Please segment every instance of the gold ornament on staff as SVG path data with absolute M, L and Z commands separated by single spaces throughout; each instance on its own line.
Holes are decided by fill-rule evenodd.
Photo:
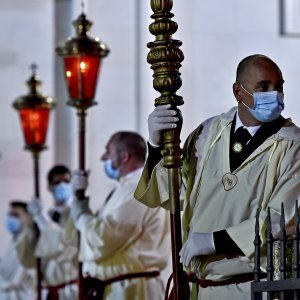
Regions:
M 149 25 L 149 30 L 156 38 L 154 42 L 149 42 L 147 45 L 150 50 L 146 61 L 150 64 L 153 71 L 153 86 L 161 95 L 155 99 L 155 106 L 167 104 L 171 104 L 171 109 L 177 110 L 180 119 L 176 129 L 168 130 L 164 133 L 163 145 L 164 167 L 168 168 L 168 173 L 170 208 L 171 236 L 172 242 L 172 257 L 174 288 L 174 300 L 185 300 L 184 289 L 184 278 L 183 267 L 179 260 L 179 252 L 182 246 L 180 210 L 179 187 L 179 175 L 181 164 L 180 132 L 182 125 L 182 119 L 180 110 L 176 107 L 183 104 L 183 100 L 181 96 L 176 95 L 176 91 L 180 88 L 182 84 L 179 69 L 184 58 L 182 51 L 178 48 L 183 44 L 180 40 L 175 40 L 171 37 L 178 29 L 177 23 L 171 20 L 174 15 L 171 11 L 173 4 L 173 0 L 151 0 L 151 7 L 154 13 L 151 17 L 155 21 Z

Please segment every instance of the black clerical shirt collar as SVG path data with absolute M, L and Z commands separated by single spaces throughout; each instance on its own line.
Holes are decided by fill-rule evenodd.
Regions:
M 244 125 L 240 119 L 237 111 L 236 117 L 235 132 L 239 127 L 243 127 L 248 130 L 248 131 L 251 135 L 253 137 L 258 130 L 261 126 L 262 125 L 252 126 L 248 126 L 250 127 L 244 126 Z

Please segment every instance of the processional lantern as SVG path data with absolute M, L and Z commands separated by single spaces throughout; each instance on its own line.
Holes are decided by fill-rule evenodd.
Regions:
M 79 170 L 85 170 L 85 120 L 86 110 L 91 106 L 96 104 L 94 100 L 99 70 L 102 64 L 102 59 L 109 54 L 109 50 L 107 46 L 97 38 L 91 37 L 89 31 L 92 25 L 92 23 L 83 12 L 82 12 L 77 19 L 73 22 L 76 32 L 76 36 L 72 38 L 69 38 L 56 48 L 57 54 L 63 58 L 64 64 L 64 71 L 69 97 L 67 104 L 76 108 L 79 119 Z M 81 198 L 83 197 L 83 193 L 81 193 Z
M 29 93 L 16 99 L 13 103 L 13 107 L 18 110 L 20 118 L 25 144 L 25 149 L 30 151 L 32 154 L 34 165 L 34 196 L 36 199 L 40 199 L 39 176 L 39 153 L 48 147 L 45 146 L 50 113 L 50 110 L 55 106 L 54 100 L 50 97 L 41 93 L 40 91 L 41 81 L 36 72 L 37 65 L 33 64 L 31 65 L 32 75 L 27 82 L 29 89 Z M 37 300 L 41 300 L 41 291 L 42 289 L 41 284 L 42 280 L 41 263 L 40 257 L 36 260 L 37 276 Z
M 97 38 L 91 38 L 89 31 L 92 25 L 92 21 L 88 20 L 85 14 L 81 13 L 77 19 L 73 22 L 76 32 L 76 36 L 72 38 L 68 38 L 63 44 L 56 49 L 58 55 L 63 57 L 64 65 L 64 72 L 70 99 L 67 103 L 68 105 L 73 106 L 79 110 L 85 110 L 89 107 L 95 104 L 94 99 L 96 88 L 99 70 L 101 68 L 102 60 L 109 52 L 109 50 L 107 46 Z
M 32 75 L 27 82 L 29 89 L 29 93 L 16 99 L 13 104 L 13 107 L 18 110 L 24 137 L 25 145 L 25 149 L 31 151 L 34 159 L 35 187 L 35 196 L 39 199 L 39 164 L 38 166 L 39 153 L 48 147 L 45 145 L 50 114 L 50 110 L 54 107 L 54 100 L 50 97 L 41 93 L 40 91 L 41 81 L 36 72 L 37 65 L 32 64 Z
M 91 37 L 89 31 L 92 25 L 92 23 L 83 12 L 82 12 L 77 19 L 73 22 L 76 32 L 76 36 L 72 38 L 71 37 L 66 40 L 59 46 L 56 49 L 57 54 L 63 58 L 64 64 L 64 71 L 69 97 L 67 104 L 76 108 L 79 119 L 79 131 L 78 129 L 79 137 L 78 143 L 79 149 L 79 169 L 85 171 L 85 122 L 86 112 L 89 107 L 95 105 L 94 99 L 95 95 L 99 70 L 102 65 L 102 59 L 108 55 L 109 51 L 107 45 L 100 41 L 99 38 L 95 38 Z M 78 282 L 79 292 L 79 300 L 85 300 L 83 293 L 82 263 L 80 261 L 78 268 L 79 278 Z M 78 199 L 85 199 L 85 191 L 81 189 L 77 194 Z

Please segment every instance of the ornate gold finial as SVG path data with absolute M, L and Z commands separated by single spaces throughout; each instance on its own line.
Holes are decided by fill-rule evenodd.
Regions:
M 153 86 L 161 95 L 155 99 L 155 105 L 171 104 L 172 108 L 173 109 L 177 110 L 180 117 L 180 120 L 176 129 L 166 131 L 164 135 L 164 148 L 163 152 L 164 158 L 164 166 L 168 168 L 179 167 L 181 163 L 180 134 L 182 122 L 181 113 L 176 107 L 183 104 L 183 98 L 175 93 L 182 85 L 179 69 L 184 58 L 183 52 L 179 48 L 182 44 L 182 42 L 178 40 L 174 40 L 172 36 L 178 29 L 177 23 L 170 19 L 175 15 L 169 11 L 173 8 L 173 0 L 151 0 L 151 7 L 154 13 L 151 17 L 155 21 L 149 25 L 149 30 L 156 38 L 154 42 L 149 42 L 147 45 L 150 50 L 147 57 L 147 62 L 151 64 L 151 68 L 154 72 L 153 77 Z
M 13 105 L 17 110 L 19 110 L 27 108 L 31 109 L 36 107 L 40 107 L 50 109 L 52 109 L 55 105 L 53 98 L 50 97 L 41 92 L 40 90 L 42 83 L 41 79 L 40 78 L 36 73 L 37 68 L 37 64 L 33 63 L 30 66 L 32 73 L 30 77 L 26 82 L 29 88 L 29 93 L 23 96 L 18 97 L 14 102 Z
M 32 71 L 32 74 L 35 75 L 36 75 L 37 65 L 36 63 L 32 63 L 30 67 Z
M 32 63 L 30 66 L 31 72 L 32 70 L 32 74 L 31 76 L 27 82 L 28 88 L 29 86 L 30 95 L 40 95 L 40 87 L 42 83 L 39 76 L 38 76 L 36 72 L 38 67 L 36 63 Z

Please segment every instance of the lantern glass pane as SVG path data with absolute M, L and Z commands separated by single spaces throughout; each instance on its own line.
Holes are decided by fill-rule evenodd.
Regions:
M 48 125 L 49 115 L 50 110 L 45 108 L 41 108 L 29 109 L 28 108 L 20 110 L 20 115 L 21 123 L 23 130 L 24 137 L 26 145 L 32 145 L 36 144 L 43 145 L 45 144 Z
M 100 57 L 96 56 L 64 56 L 65 72 L 65 76 L 67 83 L 70 99 L 94 99 L 99 67 L 100 67 Z

